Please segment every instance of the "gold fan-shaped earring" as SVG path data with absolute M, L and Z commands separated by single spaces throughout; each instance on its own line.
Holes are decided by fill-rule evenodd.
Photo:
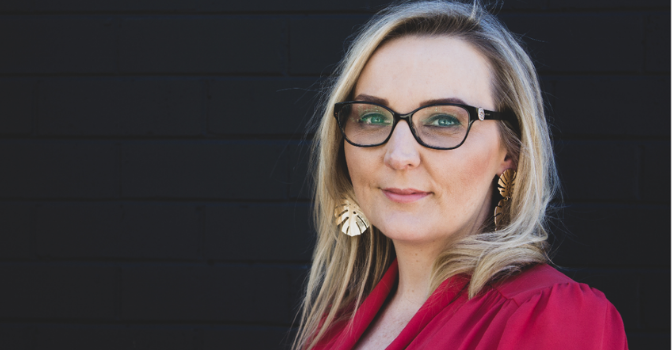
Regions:
M 494 211 L 494 216 L 495 230 L 501 228 L 504 224 L 508 223 L 508 208 L 505 208 L 512 196 L 514 189 L 517 172 L 512 169 L 508 169 L 500 175 L 497 187 L 501 196 L 504 197 L 498 203 Z
M 341 232 L 349 236 L 354 236 L 359 235 L 366 231 L 370 224 L 358 205 L 348 199 L 344 199 L 340 204 L 336 206 L 335 211 L 336 225 L 341 225 Z

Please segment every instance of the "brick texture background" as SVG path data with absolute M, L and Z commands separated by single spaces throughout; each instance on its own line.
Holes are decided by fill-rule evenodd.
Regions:
M 305 185 L 307 140 L 302 139 L 321 78 L 328 76 L 343 52 L 347 37 L 387 2 L 383 0 L 313 1 L 114 0 L 86 1 L 5 0 L 0 3 L 0 241 L 0 349 L 285 349 L 312 246 L 309 194 Z M 602 290 L 622 314 L 631 349 L 670 349 L 670 3 L 662 0 L 507 0 L 497 12 L 513 32 L 523 35 L 541 75 L 566 199 L 554 235 L 557 262 L 571 277 Z

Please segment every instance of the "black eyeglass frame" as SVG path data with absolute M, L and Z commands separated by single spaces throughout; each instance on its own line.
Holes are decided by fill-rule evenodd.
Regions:
M 359 147 L 376 147 L 384 144 L 388 142 L 398 122 L 403 119 L 407 122 L 413 136 L 418 143 L 427 148 L 439 150 L 450 150 L 458 148 L 465 142 L 474 121 L 481 120 L 495 120 L 508 121 L 518 134 L 518 122 L 515 114 L 509 111 L 499 112 L 492 111 L 468 105 L 451 103 L 439 103 L 422 106 L 406 114 L 400 114 L 389 108 L 383 105 L 371 102 L 363 101 L 345 101 L 334 104 L 334 116 L 345 140 L 352 145 Z M 423 142 L 417 134 L 413 125 L 412 116 L 420 110 L 436 106 L 456 106 L 465 109 L 469 115 L 469 124 L 463 140 L 457 146 L 446 148 L 431 146 Z M 363 145 L 355 143 L 348 139 L 345 132 L 345 125 L 341 125 L 338 115 L 345 105 L 361 104 L 374 105 L 383 108 L 392 113 L 393 117 L 393 122 L 392 127 L 388 136 L 385 140 L 377 144 L 369 145 Z

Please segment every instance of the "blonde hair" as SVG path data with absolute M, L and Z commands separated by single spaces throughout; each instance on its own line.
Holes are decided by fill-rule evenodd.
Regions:
M 310 349 L 322 338 L 331 325 L 351 319 L 364 298 L 379 281 L 395 257 L 392 242 L 373 226 L 361 236 L 349 237 L 339 232 L 333 217 L 335 205 L 344 197 L 355 198 L 345 162 L 342 136 L 333 116 L 334 103 L 346 100 L 350 95 L 363 68 L 376 49 L 389 40 L 408 35 L 430 36 L 445 35 L 457 37 L 471 44 L 488 59 L 493 75 L 493 93 L 497 110 L 511 110 L 518 117 L 518 126 L 500 122 L 500 134 L 509 153 L 518 165 L 515 192 L 508 208 L 508 221 L 506 226 L 494 232 L 485 232 L 465 237 L 446 249 L 433 264 L 430 290 L 434 291 L 445 279 L 457 274 L 469 274 L 471 278 L 468 289 L 469 297 L 475 296 L 490 282 L 517 272 L 526 265 L 547 262 L 547 208 L 557 189 L 557 173 L 537 75 L 533 64 L 517 39 L 493 16 L 477 3 L 469 4 L 438 1 L 409 3 L 389 7 L 377 15 L 359 32 L 337 69 L 335 82 L 330 85 L 323 101 L 324 113 L 316 114 L 319 124 L 315 134 L 312 163 L 315 189 L 314 206 L 317 240 L 300 316 L 300 327 L 293 345 L 293 349 Z M 486 230 L 493 225 L 483 225 Z

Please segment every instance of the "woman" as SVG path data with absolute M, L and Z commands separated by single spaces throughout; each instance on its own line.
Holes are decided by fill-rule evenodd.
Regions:
M 338 70 L 338 79 L 331 88 L 316 136 L 314 170 L 316 187 L 315 206 L 318 238 L 294 349 L 627 349 L 621 317 L 602 293 L 573 281 L 548 266 L 546 211 L 556 189 L 557 176 L 536 72 L 527 54 L 503 25 L 477 5 L 444 2 L 421 2 L 389 8 L 369 23 L 355 40 Z

